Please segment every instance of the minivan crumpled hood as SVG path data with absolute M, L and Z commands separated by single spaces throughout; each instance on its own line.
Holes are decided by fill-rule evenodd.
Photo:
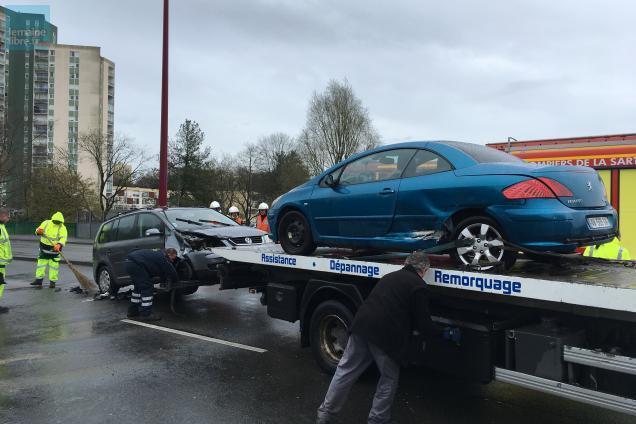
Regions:
M 208 227 L 191 229 L 186 232 L 188 233 L 201 236 L 222 238 L 247 237 L 264 236 L 262 235 L 268 234 L 255 228 L 244 226 L 227 226 L 225 227 Z

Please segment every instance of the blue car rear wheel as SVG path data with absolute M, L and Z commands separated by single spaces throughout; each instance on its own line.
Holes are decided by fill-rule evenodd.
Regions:
M 516 260 L 517 253 L 504 249 L 504 236 L 498 225 L 490 218 L 483 216 L 475 216 L 462 221 L 456 226 L 451 240 L 473 239 L 473 243 L 469 246 L 456 248 L 451 251 L 451 255 L 459 266 L 480 267 L 485 270 L 498 266 L 502 266 L 506 269 L 510 268 Z
M 316 247 L 314 243 L 310 224 L 303 214 L 297 211 L 289 211 L 283 215 L 278 230 L 279 240 L 284 251 L 289 254 L 302 255 L 307 255 L 312 253 Z

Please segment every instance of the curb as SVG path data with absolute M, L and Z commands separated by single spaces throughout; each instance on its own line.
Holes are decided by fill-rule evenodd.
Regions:
M 75 260 L 71 260 L 72 264 L 74 265 L 91 266 L 91 268 L 93 264 L 92 261 Z M 13 260 L 31 261 L 34 262 L 38 259 L 36 258 L 24 256 L 13 256 Z

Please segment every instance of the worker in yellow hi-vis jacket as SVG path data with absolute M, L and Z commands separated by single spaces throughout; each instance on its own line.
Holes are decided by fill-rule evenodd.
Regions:
M 608 259 L 615 260 L 632 260 L 628 249 L 622 246 L 621 245 L 619 240 L 616 236 L 611 242 L 599 245 L 588 246 L 585 250 L 584 256 L 588 256 L 598 258 Z
M 36 230 L 36 234 L 41 236 L 40 241 L 40 252 L 38 257 L 35 276 L 35 280 L 30 284 L 33 286 L 42 287 L 43 280 L 48 266 L 49 270 L 49 288 L 54 288 L 58 279 L 58 275 L 60 263 L 60 253 L 67 240 L 67 230 L 64 224 L 64 218 L 61 212 L 55 212 L 50 220 L 46 220 L 41 223 Z
M 7 231 L 5 225 L 10 220 L 10 214 L 8 208 L 0 208 L 0 298 L 2 298 L 5 287 L 5 279 L 6 267 L 12 260 L 12 250 L 8 232 Z M 0 306 L 0 313 L 4 313 L 8 311 L 8 308 Z

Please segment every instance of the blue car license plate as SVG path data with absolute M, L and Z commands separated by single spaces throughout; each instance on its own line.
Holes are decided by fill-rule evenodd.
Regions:
M 611 226 L 609 219 L 606 217 L 588 217 L 587 219 L 588 225 L 590 229 L 603 229 L 610 228 Z

